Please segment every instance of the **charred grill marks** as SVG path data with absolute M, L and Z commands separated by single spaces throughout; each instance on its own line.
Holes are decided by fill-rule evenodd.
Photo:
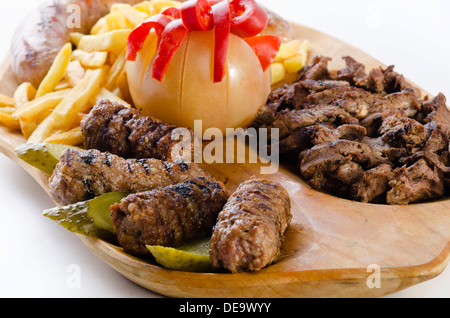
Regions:
M 115 155 L 94 150 L 69 149 L 63 153 L 59 163 L 50 179 L 50 192 L 53 198 L 57 203 L 67 205 L 109 192 L 119 191 L 132 193 L 144 191 L 179 183 L 200 177 L 212 177 L 195 164 L 165 162 L 155 159 L 124 159 Z

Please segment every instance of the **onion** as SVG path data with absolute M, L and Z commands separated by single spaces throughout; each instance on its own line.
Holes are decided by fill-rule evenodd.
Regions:
M 253 122 L 261 106 L 265 104 L 271 88 L 271 72 L 270 68 L 263 72 L 260 61 L 250 46 L 238 36 L 231 34 L 229 39 L 228 52 L 225 75 L 221 82 L 214 83 L 214 30 L 209 31 L 190 31 L 173 57 L 162 82 L 152 78 L 152 69 L 157 47 L 157 38 L 154 31 L 151 32 L 135 61 L 127 61 L 126 67 L 131 95 L 134 103 L 139 110 L 145 115 L 157 118 L 167 123 L 182 127 L 188 127 L 194 129 L 194 120 L 202 120 L 203 131 L 209 128 L 219 128 L 225 136 L 227 128 L 246 128 Z

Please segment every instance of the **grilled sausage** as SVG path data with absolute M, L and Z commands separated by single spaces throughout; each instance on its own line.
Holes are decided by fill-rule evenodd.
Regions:
M 126 252 L 136 255 L 149 255 L 146 245 L 157 245 L 169 247 L 177 247 L 190 241 L 206 237 L 211 234 L 214 225 L 220 212 L 228 199 L 229 195 L 223 184 L 203 178 L 197 179 L 160 189 L 131 195 L 125 198 L 118 204 L 111 206 L 113 224 L 119 242 Z
M 57 54 L 66 43 L 70 41 L 70 32 L 79 32 L 86 35 L 99 19 L 109 13 L 112 4 L 117 3 L 127 3 L 132 5 L 141 2 L 141 0 L 48 0 L 29 13 L 14 34 L 10 49 L 10 55 L 11 67 L 19 82 L 31 82 L 34 87 L 38 87 L 50 68 Z M 79 25 L 71 26 L 74 12 L 74 8 L 80 12 Z
M 157 188 L 179 183 L 199 177 L 212 177 L 194 164 L 188 164 L 181 161 L 167 162 L 154 159 L 133 159 L 127 160 L 111 154 L 93 150 L 69 149 L 64 152 L 50 179 L 50 193 L 54 201 L 59 204 L 65 205 L 88 200 L 103 194 L 116 191 L 132 193 L 151 190 Z
M 10 55 L 11 67 L 19 82 L 31 82 L 34 87 L 38 87 L 50 68 L 57 54 L 69 40 L 70 32 L 79 32 L 86 35 L 99 19 L 109 13 L 111 5 L 115 3 L 126 3 L 132 5 L 142 2 L 142 0 L 48 0 L 29 13 L 14 34 L 10 49 Z M 266 9 L 269 16 L 269 22 L 265 33 L 279 35 L 283 40 L 293 39 L 293 32 L 290 24 L 274 13 Z M 80 8 L 80 26 L 71 27 L 73 8 Z
M 233 273 L 245 271 L 257 271 L 274 262 L 278 259 L 285 232 L 292 218 L 290 211 L 290 201 L 288 193 L 280 184 L 262 179 L 253 178 L 240 185 L 236 192 L 232 194 L 218 218 L 218 222 L 215 226 L 210 244 L 211 264 L 214 270 L 227 270 Z
M 181 159 L 192 162 L 193 158 L 196 140 L 192 131 L 187 128 L 183 129 L 182 140 L 178 140 L 177 127 L 163 123 L 158 120 L 142 115 L 135 109 L 130 109 L 108 100 L 101 100 L 83 120 L 81 126 L 86 149 L 96 149 L 105 152 L 109 152 L 124 158 L 153 158 L 168 161 L 177 159 Z M 188 138 L 184 140 L 186 133 Z M 184 145 L 179 147 L 176 145 Z

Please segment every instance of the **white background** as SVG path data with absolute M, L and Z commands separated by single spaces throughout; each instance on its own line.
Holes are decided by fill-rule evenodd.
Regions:
M 0 194 L 2 205 L 0 212 L 0 297 L 159 297 L 130 282 L 93 256 L 75 236 L 42 216 L 42 211 L 53 206 L 52 201 L 33 179 L 6 157 L 0 154 Z M 275 0 L 260 0 L 260 2 L 288 19 L 325 32 L 349 43 L 367 52 L 385 64 L 395 64 L 397 70 L 432 94 L 443 93 L 450 97 L 450 61 L 449 57 L 450 47 L 450 0 L 323 0 L 319 1 Z M 0 54 L 2 59 L 6 56 L 14 30 L 27 12 L 37 5 L 37 0 L 3 0 L 0 5 Z M 434 279 L 393 295 L 389 297 L 450 297 L 450 267 L 444 273 Z M 70 277 L 74 268 L 80 271 L 81 279 L 79 288 L 71 288 Z

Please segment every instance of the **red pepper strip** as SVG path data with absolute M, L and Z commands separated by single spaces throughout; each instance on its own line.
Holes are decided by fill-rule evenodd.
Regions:
M 183 3 L 181 9 L 181 17 L 185 26 L 187 30 L 192 31 L 205 31 L 213 29 L 213 21 L 211 11 L 211 7 L 207 0 L 190 0 Z
M 278 52 L 280 48 L 281 44 L 281 40 L 279 37 L 271 35 L 261 35 L 254 37 L 244 39 L 254 51 L 260 61 L 262 68 L 264 72 L 269 68 Z
M 173 19 L 177 19 L 181 18 L 181 16 L 180 9 L 175 7 L 170 7 L 168 8 L 162 12 L 161 13 L 161 14 L 169 17 Z
M 232 11 L 231 28 L 231 32 L 236 35 L 242 38 L 246 38 L 253 37 L 261 33 L 266 27 L 268 23 L 268 17 L 264 9 L 253 0 L 230 0 L 230 6 Z
M 159 39 L 169 22 L 173 20 L 170 17 L 160 14 L 151 17 L 146 20 L 132 31 L 128 39 L 127 48 L 127 54 L 126 59 L 129 61 L 135 61 L 137 57 L 137 53 L 142 50 L 145 40 L 153 27 Z
M 162 82 L 165 74 L 169 66 L 170 61 L 182 43 L 188 31 L 185 28 L 181 19 L 177 19 L 170 22 L 166 27 L 162 34 L 156 58 L 153 67 L 153 73 L 152 77 L 158 81 Z
M 229 3 L 226 1 L 222 1 L 212 6 L 212 12 L 214 20 L 215 30 L 215 41 L 214 64 L 214 83 L 221 82 L 225 74 L 225 70 L 230 32 L 231 15 Z

